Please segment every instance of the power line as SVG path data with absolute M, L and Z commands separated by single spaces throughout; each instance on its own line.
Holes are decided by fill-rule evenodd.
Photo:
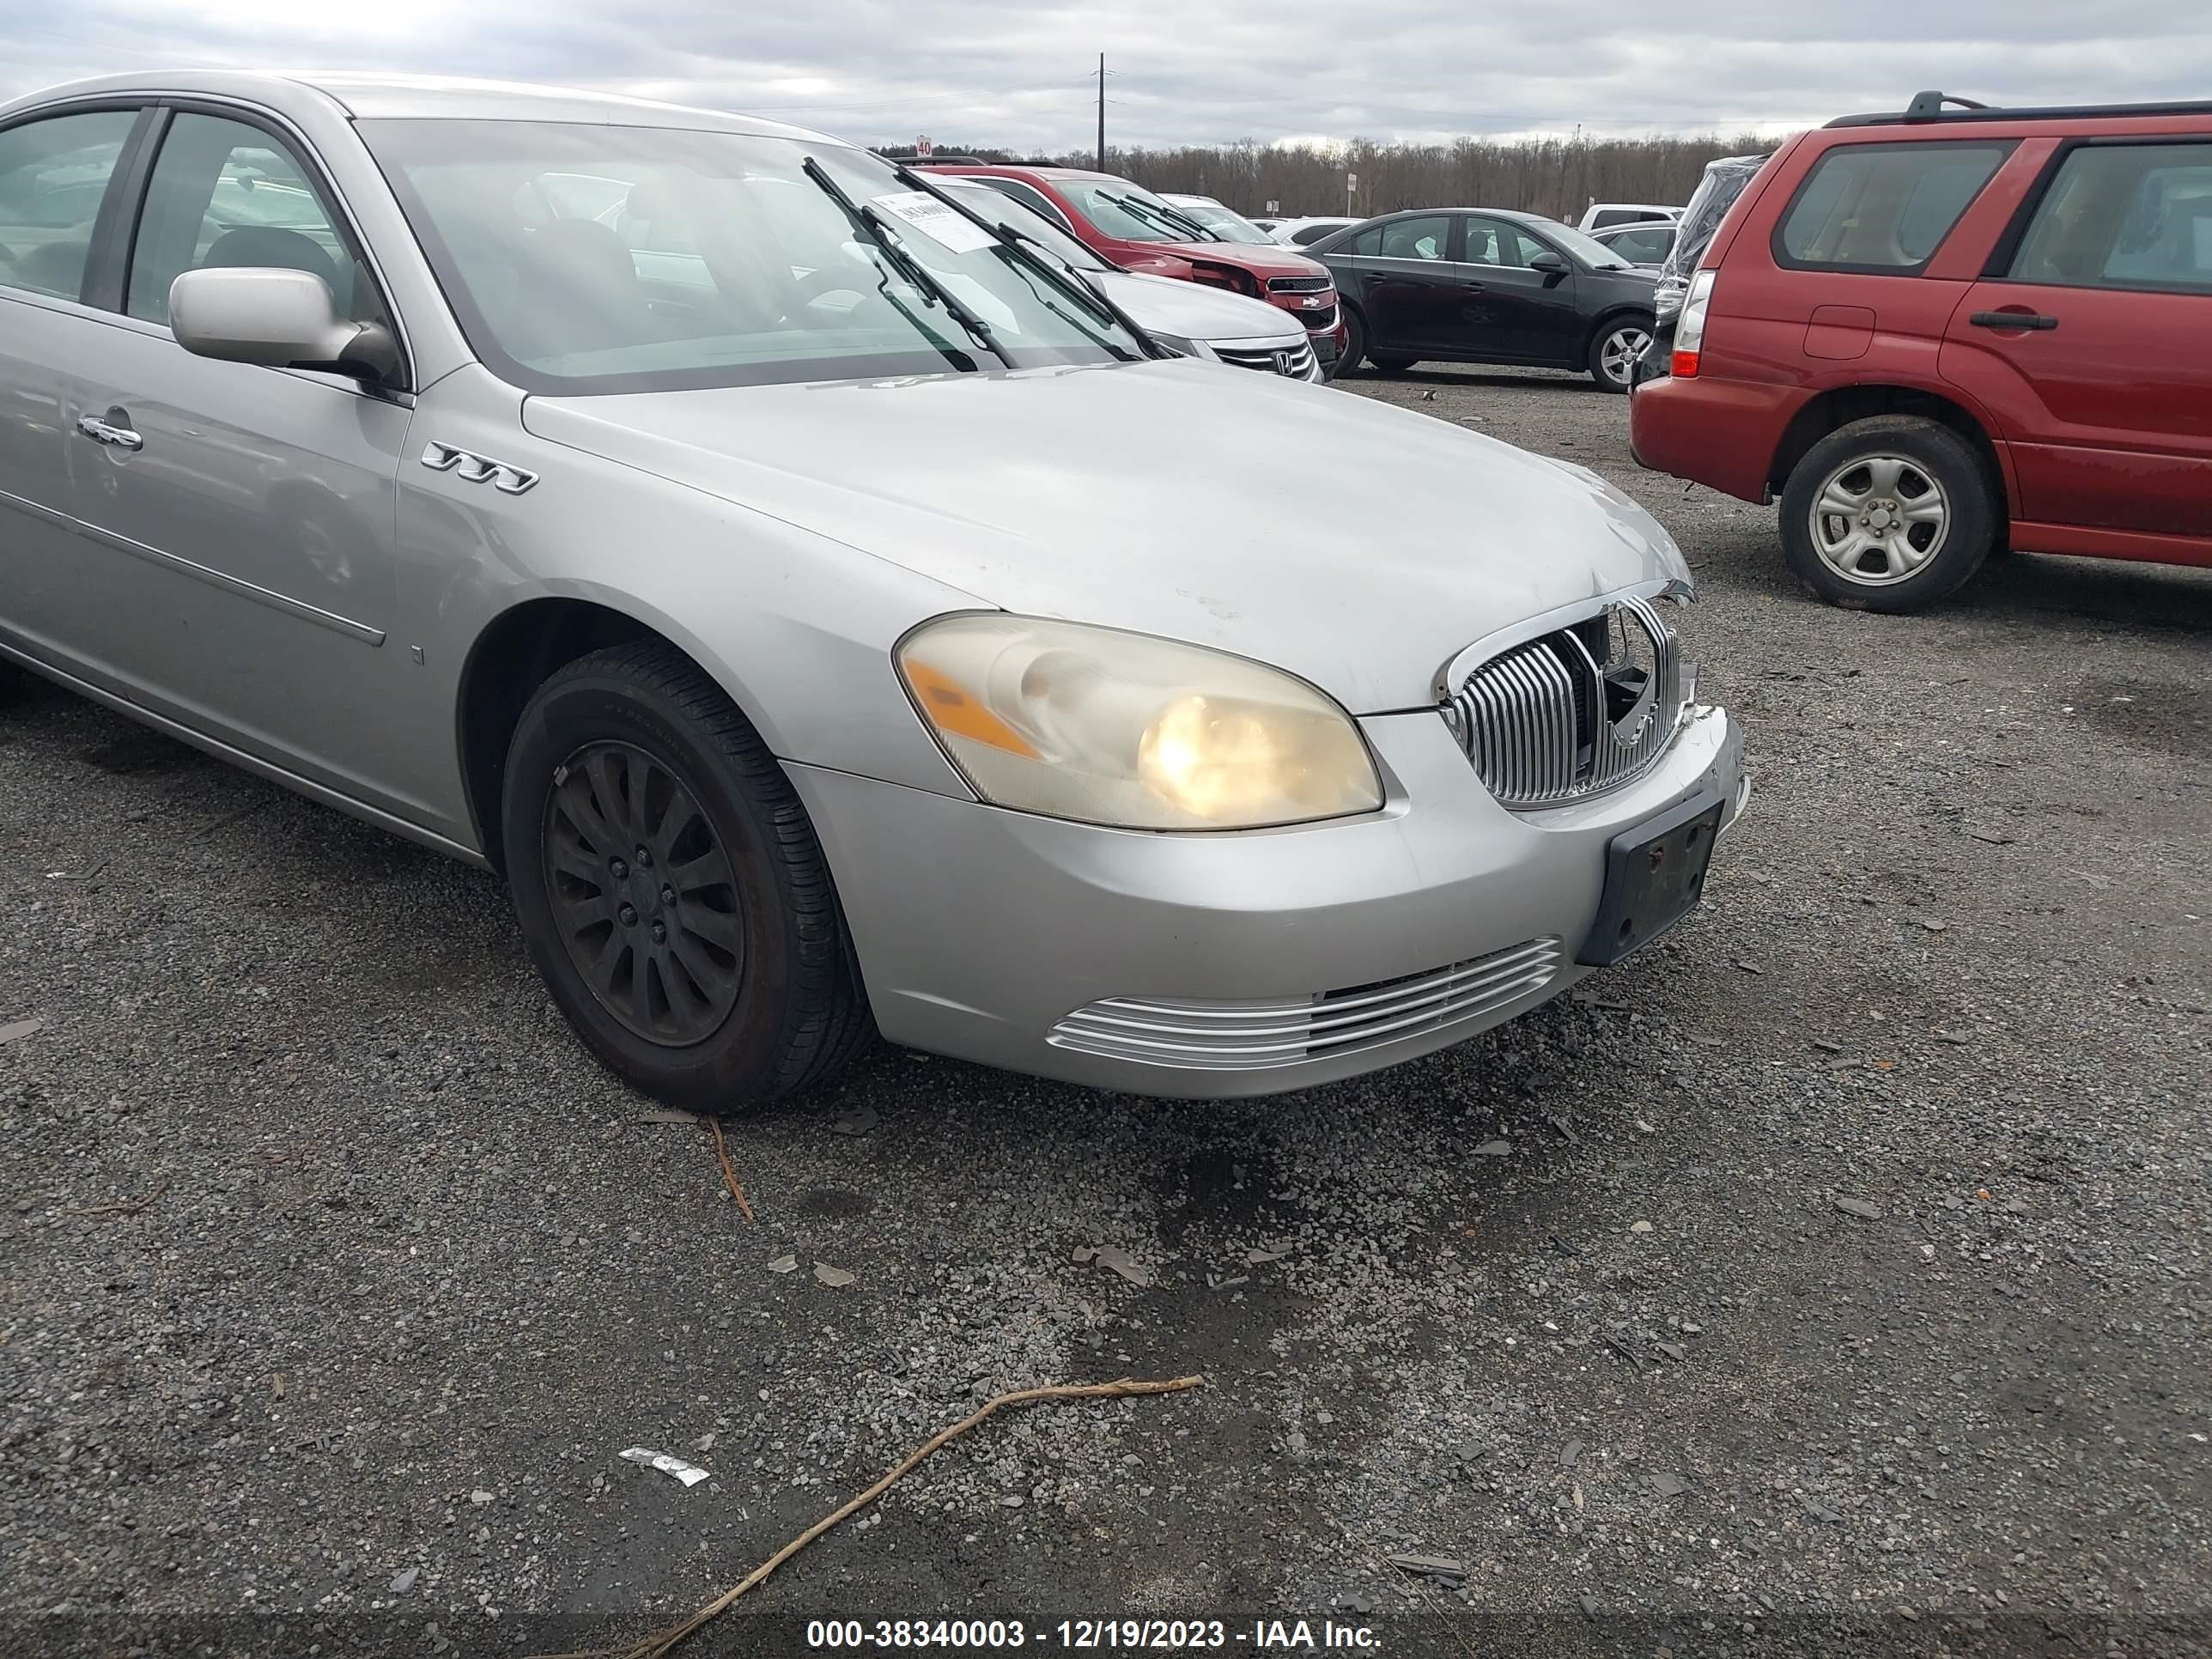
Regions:
M 992 94 L 965 92 L 920 98 L 902 98 L 868 102 L 778 106 L 744 105 L 746 113 L 767 114 L 820 111 L 844 112 L 889 108 L 919 108 L 952 103 L 991 101 Z M 1020 97 L 1091 85 L 1092 77 L 1088 73 L 1077 81 L 1030 88 L 1001 96 Z

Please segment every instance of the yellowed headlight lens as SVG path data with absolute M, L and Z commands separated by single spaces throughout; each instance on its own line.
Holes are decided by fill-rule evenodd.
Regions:
M 1249 828 L 1374 811 L 1382 804 L 1379 778 L 1357 726 L 1339 705 L 1304 682 L 1261 664 L 1200 647 L 1072 623 L 995 615 L 951 617 L 911 635 L 898 655 L 902 674 L 949 756 L 985 799 L 1006 806 L 1126 827 L 1170 830 Z

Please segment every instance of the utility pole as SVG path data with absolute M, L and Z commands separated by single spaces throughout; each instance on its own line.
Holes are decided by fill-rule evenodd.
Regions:
M 1105 54 L 1102 52 L 1099 57 L 1097 76 L 1097 148 L 1096 168 L 1102 173 L 1106 171 L 1105 106 Z

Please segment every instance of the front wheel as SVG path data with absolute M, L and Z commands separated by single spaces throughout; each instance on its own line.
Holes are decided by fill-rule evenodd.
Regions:
M 1821 597 L 1839 606 L 1890 613 L 1918 611 L 1950 595 L 1975 574 L 1999 538 L 2001 511 L 1994 479 L 1973 446 L 1949 427 L 1917 416 L 1879 416 L 1849 423 L 1816 443 L 1790 472 L 1778 509 L 1784 552 L 1794 572 Z
M 1651 343 L 1652 320 L 1647 317 L 1619 318 L 1601 326 L 1591 343 L 1588 368 L 1592 379 L 1602 391 L 1625 394 L 1636 380 L 1637 366 Z
M 527 948 L 556 1002 L 586 1045 L 610 1069 L 645 1092 L 687 1109 L 712 1112 L 776 1098 L 823 1079 L 856 1051 L 872 1025 L 828 870 L 802 803 L 750 725 L 713 681 L 671 646 L 651 641 L 602 649 L 560 669 L 529 701 L 510 746 L 503 793 L 502 842 L 510 887 Z
M 1354 372 L 1359 366 L 1364 354 L 1367 336 L 1364 319 L 1358 311 L 1347 307 L 1345 311 L 1346 343 L 1335 367 L 1333 378 L 1341 378 Z

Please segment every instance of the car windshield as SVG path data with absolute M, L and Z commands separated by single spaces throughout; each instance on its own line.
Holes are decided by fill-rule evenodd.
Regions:
M 1582 263 L 1597 269 L 1629 269 L 1629 264 L 1620 253 L 1579 229 L 1556 222 L 1535 221 L 1534 228 Z
M 980 216 L 1033 240 L 1071 267 L 1088 271 L 1104 271 L 1117 269 L 1040 214 L 1000 191 L 987 185 L 951 177 L 937 177 L 932 181 Z
M 672 128 L 504 121 L 362 121 L 360 130 L 398 197 L 477 355 L 504 378 L 530 392 L 570 393 L 643 392 L 1115 362 L 1144 356 L 1138 341 L 1062 292 L 1023 256 L 925 192 L 908 191 L 881 160 L 835 142 Z
M 1171 243 L 1229 240 L 1191 218 L 1187 210 L 1176 207 L 1140 187 L 1117 180 L 1078 179 L 1058 181 L 1059 189 L 1102 234 L 1121 240 Z
M 1176 210 L 1225 240 L 1255 245 L 1272 245 L 1273 239 L 1266 231 L 1233 211 L 1216 204 L 1204 204 L 1184 201 L 1172 204 Z

